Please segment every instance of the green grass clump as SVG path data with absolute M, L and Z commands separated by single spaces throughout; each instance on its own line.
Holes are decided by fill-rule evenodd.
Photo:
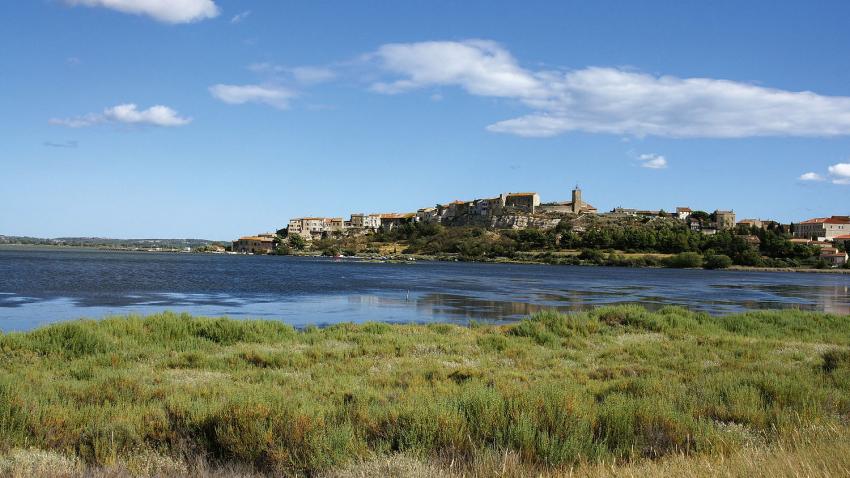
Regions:
M 315 475 L 383 457 L 408 456 L 475 467 L 495 456 L 512 456 L 523 466 L 555 469 L 606 463 L 634 463 L 680 456 L 715 456 L 785 439 L 801 427 L 840 423 L 850 418 L 850 322 L 847 317 L 791 310 L 753 312 L 717 317 L 669 306 L 653 313 L 637 306 L 618 306 L 571 314 L 543 311 L 515 324 L 500 326 L 345 324 L 299 331 L 279 322 L 197 318 L 169 313 L 61 323 L 30 332 L 0 335 L 0 451 L 30 449 L 49 452 L 87 466 L 108 467 L 155 457 L 173 465 L 201 457 L 219 465 L 278 475 Z

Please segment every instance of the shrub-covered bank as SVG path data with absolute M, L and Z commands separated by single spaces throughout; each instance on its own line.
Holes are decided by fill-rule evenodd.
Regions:
M 292 475 L 334 474 L 360 464 L 403 455 L 419 463 L 440 463 L 473 470 L 506 456 L 519 468 L 556 470 L 599 463 L 660 463 L 682 456 L 709 460 L 789 440 L 801 429 L 840 429 L 850 413 L 850 322 L 846 317 L 797 311 L 770 311 L 715 317 L 670 307 L 654 313 L 631 305 L 569 315 L 546 312 L 509 326 L 346 324 L 296 331 L 282 323 L 199 318 L 170 314 L 65 323 L 0 337 L 0 445 L 5 456 L 38 450 L 91 466 L 179 467 L 199 462 L 255 472 Z
M 767 230 L 741 227 L 708 235 L 690 230 L 684 222 L 667 218 L 636 218 L 617 220 L 583 216 L 577 219 L 565 219 L 552 229 L 544 230 L 535 229 L 501 230 L 478 227 L 446 227 L 438 224 L 412 223 L 364 235 L 333 234 L 308 242 L 298 235 L 286 237 L 284 229 L 279 232 L 274 253 L 284 255 L 309 253 L 333 256 L 338 255 L 395 256 L 401 254 L 447 260 L 510 262 L 540 262 L 554 264 L 622 266 L 629 267 L 683 267 L 721 269 L 734 265 L 748 267 L 791 269 L 827 269 L 832 267 L 821 258 L 819 246 L 791 242 L 791 233 L 780 228 Z

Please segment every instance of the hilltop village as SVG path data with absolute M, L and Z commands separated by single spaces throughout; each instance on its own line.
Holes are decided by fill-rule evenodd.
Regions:
M 847 250 L 850 245 L 850 216 L 835 216 L 809 219 L 798 223 L 784 224 L 772 220 L 758 219 L 737 219 L 733 210 L 715 210 L 710 213 L 680 206 L 670 210 L 643 210 L 620 207 L 601 213 L 592 205 L 584 200 L 582 190 L 576 185 L 569 201 L 544 203 L 537 192 L 502 193 L 495 197 L 453 202 L 419 209 L 415 212 L 370 214 L 354 213 L 347 220 L 341 217 L 301 217 L 290 219 L 288 225 L 274 233 L 265 233 L 243 237 L 233 242 L 231 250 L 238 253 L 268 254 L 283 246 L 285 251 L 310 249 L 314 244 L 326 248 L 329 241 L 371 236 L 385 240 L 389 237 L 404 240 L 412 235 L 421 240 L 424 231 L 456 229 L 487 231 L 492 235 L 507 231 L 507 237 L 516 239 L 529 234 L 516 231 L 532 231 L 538 234 L 549 234 L 556 249 L 577 246 L 606 249 L 617 249 L 605 243 L 588 242 L 587 237 L 602 231 L 626 232 L 640 230 L 651 235 L 661 230 L 673 231 L 683 237 L 680 241 L 710 244 L 733 241 L 759 252 L 768 230 L 772 241 L 778 237 L 787 247 L 806 246 L 816 264 L 839 268 L 848 262 Z M 632 241 L 635 246 L 628 249 L 668 252 L 686 252 L 698 246 L 689 245 L 666 247 Z M 798 259 L 806 255 L 798 248 Z M 718 247 L 713 247 L 708 253 L 714 253 Z

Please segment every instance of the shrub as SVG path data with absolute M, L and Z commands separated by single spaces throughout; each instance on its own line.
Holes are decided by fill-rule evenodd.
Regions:
M 730 267 L 732 264 L 732 260 L 729 256 L 721 254 L 707 254 L 705 257 L 703 267 L 706 269 L 724 269 Z
M 582 249 L 580 254 L 579 259 L 593 263 L 597 264 L 601 264 L 605 260 L 605 256 L 603 252 L 596 249 Z
M 691 252 L 683 252 L 670 257 L 666 261 L 667 267 L 676 268 L 697 268 L 702 266 L 703 262 L 703 257 L 699 253 Z
M 75 321 L 55 325 L 37 330 L 28 336 L 28 344 L 31 349 L 45 355 L 60 355 L 70 358 L 74 358 L 106 352 L 109 348 L 108 342 L 104 335 L 97 331 L 95 325 L 89 321 Z

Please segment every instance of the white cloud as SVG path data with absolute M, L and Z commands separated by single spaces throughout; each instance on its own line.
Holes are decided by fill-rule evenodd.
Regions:
M 248 16 L 250 16 L 252 12 L 249 10 L 240 13 L 232 17 L 230 21 L 231 24 L 235 24 L 240 23 L 245 20 Z
M 809 172 L 802 174 L 798 179 L 802 181 L 823 181 L 825 178 L 819 174 L 814 172 Z
M 216 17 L 220 12 L 213 0 L 64 0 L 71 5 L 81 5 L 91 7 L 101 7 L 125 13 L 139 15 L 146 15 L 162 22 L 175 24 L 180 23 L 188 23 Z
M 828 179 L 834 184 L 839 185 L 850 185 L 850 163 L 838 163 L 827 167 L 828 177 L 814 172 L 808 172 L 801 175 L 798 179 L 802 181 L 824 181 Z
M 69 118 L 51 118 L 49 121 L 50 124 L 64 126 L 72 128 L 78 128 L 91 126 L 105 121 L 103 115 L 91 113 L 86 115 Z
M 652 153 L 646 154 L 641 154 L 638 158 L 641 163 L 641 167 L 652 169 L 665 169 L 667 166 L 667 161 L 664 156 Z
M 136 124 L 146 124 L 165 127 L 182 126 L 192 122 L 190 118 L 180 117 L 176 111 L 166 106 L 159 105 L 153 106 L 145 110 L 138 110 L 137 104 L 122 104 L 105 110 L 104 115 L 107 119 L 121 123 Z
M 296 81 L 303 84 L 312 84 L 326 82 L 335 78 L 336 74 L 332 69 L 324 67 L 301 66 L 293 68 L 291 70 L 293 76 Z
M 136 104 L 128 103 L 105 109 L 101 114 L 94 113 L 70 118 L 55 118 L 48 120 L 52 124 L 76 128 L 86 127 L 102 123 L 116 123 L 170 127 L 182 126 L 191 122 L 191 118 L 182 117 L 174 110 L 166 106 L 156 105 L 144 110 L 139 110 Z
M 373 90 L 381 93 L 394 94 L 418 88 L 436 85 L 458 85 L 473 95 L 523 98 L 546 94 L 542 89 L 542 84 L 529 72 L 519 67 L 512 56 L 494 42 L 482 40 L 471 40 L 463 42 L 428 42 L 405 44 L 389 44 L 381 46 L 374 55 L 385 70 L 407 78 L 390 82 L 379 82 L 372 85 Z
M 834 184 L 845 185 L 850 185 L 850 163 L 838 163 L 828 167 L 828 171 L 832 177 L 832 181 Z
M 288 108 L 289 104 L 289 100 L 296 96 L 295 92 L 286 88 L 275 86 L 249 85 L 234 85 L 218 84 L 210 87 L 209 90 L 212 95 L 223 102 L 230 104 L 261 103 L 273 106 L 277 108 L 284 109 Z
M 638 136 L 737 138 L 759 136 L 830 136 L 850 134 L 850 97 L 826 96 L 806 91 L 796 92 L 762 87 L 740 82 L 707 78 L 680 78 L 672 76 L 659 76 L 615 68 L 593 67 L 569 71 L 534 71 L 523 68 L 509 52 L 494 42 L 480 40 L 431 42 L 384 45 L 366 58 L 377 62 L 383 70 L 398 78 L 373 83 L 371 89 L 379 93 L 396 94 L 415 89 L 437 86 L 458 86 L 473 95 L 514 99 L 531 108 L 530 114 L 489 125 L 489 131 L 536 137 L 552 136 L 573 131 Z

